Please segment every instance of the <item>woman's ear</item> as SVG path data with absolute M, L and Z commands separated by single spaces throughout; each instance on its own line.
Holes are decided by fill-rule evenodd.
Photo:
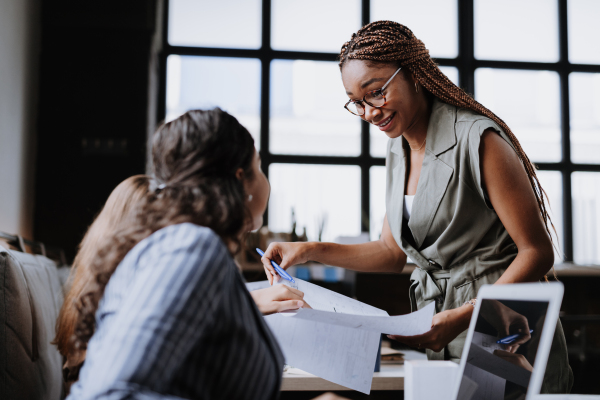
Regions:
M 244 170 L 242 168 L 238 168 L 235 174 L 236 178 L 241 181 L 244 179 Z

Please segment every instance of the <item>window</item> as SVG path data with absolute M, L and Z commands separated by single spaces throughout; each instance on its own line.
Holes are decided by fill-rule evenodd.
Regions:
M 374 20 L 391 19 L 407 25 L 426 45 L 444 73 L 507 122 L 539 170 L 538 176 L 548 195 L 559 248 L 556 259 L 586 264 L 600 264 L 600 180 L 600 37 L 593 16 L 600 12 L 597 0 L 508 0 L 500 3 L 494 0 L 342 0 L 293 2 L 285 0 L 168 0 L 165 9 L 162 91 L 158 117 L 171 119 L 189 109 L 218 106 L 236 116 L 251 132 L 263 157 L 263 167 L 274 187 L 265 219 L 273 231 L 289 231 L 293 208 L 299 232 L 306 226 L 309 239 L 316 240 L 323 222 L 322 240 L 368 231 L 373 240 L 380 236 L 385 208 L 385 136 L 343 109 L 346 99 L 336 61 L 339 48 L 361 26 Z M 498 19 L 512 29 L 498 28 Z

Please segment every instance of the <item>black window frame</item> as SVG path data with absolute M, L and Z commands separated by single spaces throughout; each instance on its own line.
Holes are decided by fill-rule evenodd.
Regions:
M 271 0 L 262 0 L 262 46 L 258 49 L 241 49 L 171 46 L 168 42 L 168 26 L 169 0 L 164 0 L 163 5 L 162 50 L 160 54 L 160 76 L 159 97 L 157 103 L 157 122 L 163 121 L 166 113 L 166 69 L 167 59 L 170 55 L 245 58 L 259 59 L 261 63 L 260 136 L 260 145 L 263 168 L 268 177 L 270 164 L 351 165 L 361 167 L 361 231 L 370 232 L 370 167 L 385 165 L 385 159 L 371 156 L 369 124 L 361 120 L 361 153 L 357 156 L 319 156 L 272 154 L 269 150 L 269 137 L 271 60 L 287 60 L 335 61 L 338 54 L 331 53 L 273 50 L 271 46 Z M 561 136 L 562 158 L 560 162 L 535 162 L 540 171 L 556 171 L 562 174 L 562 208 L 563 220 L 562 245 L 565 263 L 573 263 L 573 220 L 571 188 L 571 173 L 576 172 L 600 172 L 600 164 L 589 164 L 573 163 L 571 158 L 569 94 L 569 74 L 573 72 L 600 73 L 600 65 L 580 64 L 570 63 L 568 59 L 568 35 L 567 0 L 558 0 L 559 61 L 554 63 L 510 61 L 478 60 L 474 55 L 474 0 L 457 0 L 458 13 L 458 55 L 454 58 L 434 58 L 439 66 L 457 67 L 459 75 L 459 85 L 468 93 L 475 94 L 475 71 L 479 68 L 485 68 L 542 71 L 553 71 L 558 73 L 560 81 Z M 371 0 L 361 0 L 361 21 L 363 26 L 370 22 Z M 265 223 L 268 224 L 268 213 L 265 213 Z

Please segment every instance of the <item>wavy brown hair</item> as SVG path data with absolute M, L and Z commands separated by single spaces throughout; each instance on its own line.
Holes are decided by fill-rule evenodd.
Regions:
M 401 66 L 410 72 L 414 80 L 434 96 L 451 105 L 470 110 L 487 117 L 499 125 L 509 138 L 515 150 L 525 169 L 536 199 L 547 232 L 551 239 L 550 226 L 556 232 L 548 212 L 546 204 L 547 196 L 536 175 L 536 169 L 522 148 L 517 138 L 505 122 L 456 85 L 445 75 L 441 71 L 432 59 L 423 42 L 417 38 L 410 29 L 403 25 L 393 21 L 375 21 L 363 27 L 352 35 L 351 39 L 342 46 L 339 57 L 339 66 L 341 70 L 348 60 L 361 60 L 376 64 L 392 64 L 396 66 Z
M 92 274 L 91 266 L 98 250 L 99 243 L 111 237 L 127 223 L 128 217 L 132 215 L 135 208 L 148 193 L 149 177 L 144 175 L 136 175 L 126 179 L 115 188 L 108 198 L 103 208 L 89 228 L 79 246 L 67 283 L 67 289 L 57 322 L 55 339 L 52 343 L 57 345 L 59 351 L 66 360 L 67 368 L 71 369 L 82 363 L 85 357 L 85 352 L 76 350 L 73 345 L 73 337 L 78 319 L 78 311 L 77 307 L 82 297 L 94 282 L 96 277 Z
M 95 282 L 79 303 L 79 317 L 74 339 L 75 348 L 84 350 L 95 329 L 95 313 L 110 277 L 128 252 L 138 243 L 158 230 L 171 225 L 187 222 L 210 228 L 228 244 L 233 254 L 240 248 L 240 236 L 250 219 L 250 213 L 246 205 L 246 198 L 242 181 L 235 176 L 240 167 L 244 172 L 245 179 L 253 179 L 252 163 L 255 152 L 254 141 L 251 135 L 234 117 L 216 107 L 212 110 L 196 110 L 187 112 L 178 118 L 159 127 L 153 137 L 152 156 L 156 188 L 151 189 L 129 225 L 102 243 L 92 265 Z

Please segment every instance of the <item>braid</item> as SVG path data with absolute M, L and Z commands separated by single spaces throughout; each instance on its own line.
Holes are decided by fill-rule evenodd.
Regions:
M 429 53 L 422 41 L 417 38 L 409 28 L 396 22 L 390 21 L 376 21 L 362 27 L 351 39 L 342 46 L 339 58 L 340 69 L 347 60 L 355 59 L 375 62 L 399 64 L 410 71 L 416 81 L 436 97 L 446 103 L 462 108 L 470 110 L 487 117 L 499 125 L 509 138 L 515 150 L 525 169 L 547 231 L 551 239 L 550 226 L 556 232 L 546 207 L 547 194 L 542 187 L 536 175 L 536 168 L 529 159 L 515 135 L 505 122 L 448 79 L 430 57 Z

